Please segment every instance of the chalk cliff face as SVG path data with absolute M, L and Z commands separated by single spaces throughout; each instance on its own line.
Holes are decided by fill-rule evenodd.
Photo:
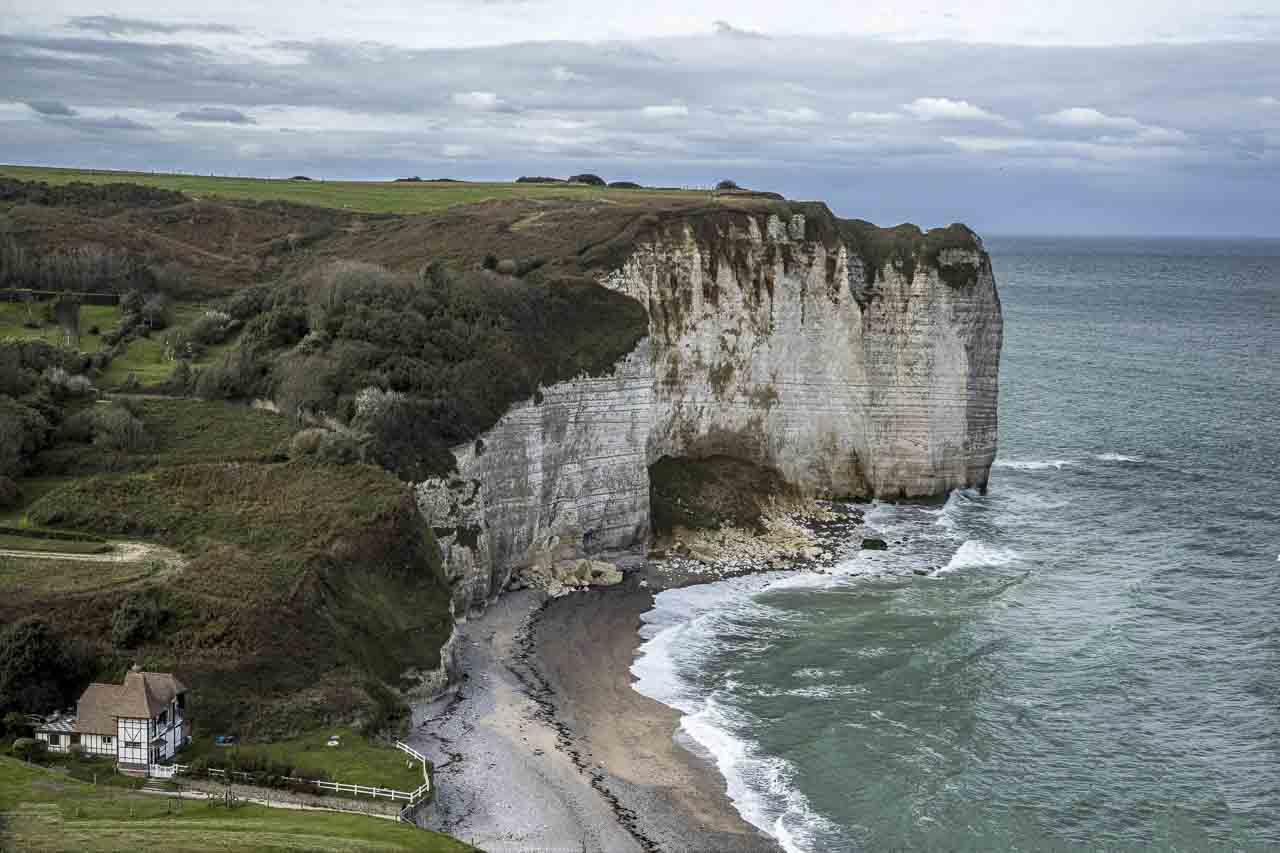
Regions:
M 418 484 L 419 505 L 437 533 L 454 579 L 459 611 L 497 595 L 520 565 L 548 565 L 643 547 L 649 532 L 648 466 L 661 458 L 727 455 L 776 469 L 792 485 L 817 496 L 903 498 L 939 496 L 956 487 L 985 485 L 996 447 L 996 394 L 1003 321 L 988 257 L 967 230 L 904 244 L 873 243 L 864 232 L 826 216 L 742 214 L 695 214 L 655 226 L 600 283 L 639 301 L 649 311 L 650 335 L 606 377 L 576 379 L 543 389 L 539 398 L 516 406 L 477 442 L 456 449 L 458 476 Z

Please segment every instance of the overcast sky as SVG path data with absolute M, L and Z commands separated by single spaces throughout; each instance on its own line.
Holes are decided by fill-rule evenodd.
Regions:
M 962 4 L 872 0 L 857 3 L 654 0 L 641 4 L 606 4 L 593 0 L 423 0 L 411 3 L 298 0 L 286 4 L 116 0 L 108 13 L 84 0 L 0 0 L 0 162 L 273 176 L 381 178 L 409 175 L 487 179 L 587 171 L 656 184 L 705 185 L 725 177 L 799 198 L 823 198 L 839 213 L 884 223 L 965 221 L 986 233 L 1280 234 L 1280 4 L 1275 0 L 1071 0 L 975 0 Z

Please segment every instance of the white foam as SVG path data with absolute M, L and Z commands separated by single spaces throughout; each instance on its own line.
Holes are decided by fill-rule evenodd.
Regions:
M 1021 557 L 1018 553 L 1010 549 L 999 548 L 977 540 L 970 539 L 963 542 L 946 566 L 933 573 L 938 574 L 982 566 L 996 566 L 1010 564 Z
M 1111 452 L 1099 454 L 1093 458 L 1101 461 L 1110 462 L 1135 463 L 1143 462 L 1144 458 L 1139 456 L 1127 455 Z
M 715 623 L 725 612 L 760 606 L 749 598 L 769 585 L 760 575 L 716 583 L 661 592 L 655 599 L 655 607 L 643 616 L 642 636 L 646 638 L 631 667 L 637 692 L 682 711 L 681 731 L 697 748 L 709 755 L 726 781 L 728 795 L 743 819 L 776 838 L 787 853 L 809 853 L 815 849 L 815 832 L 827 824 L 821 816 L 813 812 L 804 796 L 792 786 L 793 768 L 783 759 L 760 754 L 754 743 L 733 733 L 744 728 L 721 698 L 728 685 L 706 694 L 680 676 L 681 662 L 714 647 Z
M 992 467 L 1026 471 L 1032 471 L 1052 469 L 1061 470 L 1066 467 L 1071 467 L 1077 464 L 1075 460 L 1065 459 L 1037 460 L 1015 460 L 997 459 L 992 463 Z

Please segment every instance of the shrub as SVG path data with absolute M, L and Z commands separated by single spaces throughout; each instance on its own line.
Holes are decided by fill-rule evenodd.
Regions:
M 642 187 L 639 183 L 628 181 L 616 181 L 608 183 L 608 187 L 612 189 L 641 189 Z
M 190 293 L 190 272 L 184 265 L 175 261 L 171 261 L 162 265 L 154 266 L 149 269 L 156 289 L 163 293 L 180 299 Z
M 192 387 L 193 372 L 188 362 L 184 360 L 179 360 L 163 384 L 164 393 L 176 396 L 182 396 L 188 393 Z
M 31 459 L 48 441 L 52 425 L 43 412 L 33 406 L 9 397 L 0 396 L 0 476 L 15 477 L 25 470 Z
M 318 428 L 309 428 L 299 432 L 290 440 L 290 457 L 295 458 L 311 458 L 315 461 L 338 465 L 355 463 L 361 460 L 361 448 L 359 440 L 354 436 L 340 431 Z
M 47 750 L 47 743 L 28 737 L 16 738 L 11 747 L 11 751 L 14 756 L 26 761 L 39 762 L 45 757 Z
M 584 173 L 578 175 L 570 176 L 569 182 L 589 185 L 594 186 L 606 186 L 604 179 L 597 175 L 589 173 Z
M 162 330 L 168 327 L 171 320 L 171 310 L 169 298 L 162 293 L 155 293 L 145 299 L 140 312 L 141 320 L 149 330 Z
M 22 494 L 20 489 L 14 480 L 6 476 L 0 476 L 0 509 L 6 509 L 17 506 L 21 502 Z
M 111 636 L 112 644 L 118 648 L 125 649 L 132 648 L 154 637 L 169 614 L 152 593 L 135 593 L 124 600 L 112 614 Z
M 93 410 L 93 444 L 109 450 L 133 453 L 150 449 L 152 442 L 144 424 L 123 405 L 116 403 L 95 406 Z

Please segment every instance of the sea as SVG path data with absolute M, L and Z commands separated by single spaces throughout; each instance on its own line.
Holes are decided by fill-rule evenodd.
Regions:
M 891 546 L 884 552 L 862 551 L 851 541 L 835 574 L 776 573 L 663 592 L 643 619 L 642 644 L 633 667 L 636 689 L 683 712 L 679 738 L 717 764 L 740 814 L 792 853 L 824 851 L 1280 850 L 1280 240 L 992 238 L 988 240 L 1006 323 L 999 398 L 999 447 L 987 494 L 956 490 L 942 506 L 870 504 L 865 522 Z

